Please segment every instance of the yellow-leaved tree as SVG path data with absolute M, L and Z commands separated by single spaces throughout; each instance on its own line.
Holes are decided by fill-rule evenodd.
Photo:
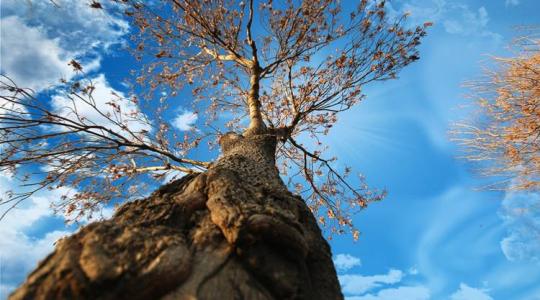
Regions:
M 511 49 L 515 51 L 515 56 L 510 58 L 492 57 L 494 67 L 486 70 L 484 78 L 466 84 L 472 92 L 472 99 L 476 102 L 477 112 L 477 118 L 456 124 L 453 131 L 454 139 L 462 146 L 465 153 L 464 158 L 480 165 L 481 174 L 494 177 L 493 182 L 487 186 L 493 189 L 535 191 L 540 190 L 540 40 L 538 36 L 530 35 L 516 40 Z

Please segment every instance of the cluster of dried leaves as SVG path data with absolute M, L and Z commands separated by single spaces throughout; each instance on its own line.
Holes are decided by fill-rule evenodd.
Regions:
M 455 138 L 464 148 L 466 152 L 465 158 L 471 161 L 482 163 L 483 168 L 480 173 L 487 176 L 494 176 L 498 179 L 487 187 L 489 188 L 537 191 L 540 190 L 540 39 L 536 36 L 530 36 L 517 39 L 514 46 L 517 50 L 517 56 L 510 58 L 493 57 L 497 67 L 493 70 L 487 70 L 485 78 L 468 84 L 473 92 L 473 98 L 476 102 L 479 109 L 479 116 L 478 120 L 457 124 L 453 133 Z
M 185 158 L 191 149 L 199 146 L 205 138 L 211 143 L 222 131 L 213 128 L 224 128 L 246 134 L 273 133 L 281 139 L 277 154 L 284 175 L 289 178 L 289 183 L 305 196 L 314 212 L 319 212 L 321 224 L 329 223 L 333 232 L 342 232 L 348 228 L 357 239 L 358 231 L 353 228 L 351 217 L 355 212 L 384 197 L 384 193 L 368 189 L 362 177 L 349 181 L 350 168 L 337 166 L 335 158 L 324 156 L 325 145 L 319 139 L 327 134 L 337 120 L 337 114 L 350 108 L 364 99 L 362 88 L 370 82 L 395 78 L 401 69 L 419 58 L 417 48 L 431 23 L 410 29 L 406 26 L 406 15 L 390 17 L 384 1 L 359 0 L 352 9 L 345 8 L 336 0 L 320 0 L 304 1 L 167 0 L 148 2 L 133 0 L 112 0 L 116 8 L 121 7 L 135 28 L 132 53 L 147 66 L 138 73 L 136 80 L 145 92 L 140 98 L 119 99 L 137 104 L 141 101 L 152 101 L 153 113 L 123 112 L 110 101 L 113 113 L 106 113 L 110 108 L 99 107 L 93 99 L 92 84 L 72 83 L 63 95 L 72 100 L 68 106 L 70 116 L 52 111 L 31 93 L 4 79 L 1 86 L 4 106 L 0 112 L 0 134 L 2 150 L 0 167 L 16 171 L 26 164 L 38 163 L 47 166 L 45 179 L 35 184 L 38 190 L 47 187 L 73 186 L 82 191 L 64 201 L 63 207 L 69 212 L 77 211 L 81 215 L 90 207 L 128 194 L 141 183 L 134 179 L 143 172 L 180 170 L 186 172 L 195 172 L 209 164 Z M 183 97 L 188 97 L 196 113 L 205 112 L 205 124 L 183 136 L 177 136 L 164 116 Z M 81 101 L 112 123 L 117 130 L 102 126 L 80 115 L 76 109 Z M 32 194 L 24 193 L 1 202 L 15 204 Z M 128 124 L 135 121 L 146 124 L 146 129 L 133 130 Z M 91 5 L 94 9 L 106 9 L 106 5 L 94 0 Z

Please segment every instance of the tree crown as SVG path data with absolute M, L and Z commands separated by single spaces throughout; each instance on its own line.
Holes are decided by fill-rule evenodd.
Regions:
M 363 86 L 371 82 L 395 78 L 401 69 L 419 58 L 417 48 L 430 23 L 410 29 L 406 27 L 406 16 L 391 16 L 383 1 L 360 0 L 351 8 L 335 0 L 296 1 L 166 0 L 149 3 L 133 0 L 105 2 L 94 1 L 89 5 L 96 9 L 121 9 L 134 25 L 133 54 L 146 63 L 136 80 L 144 90 L 143 97 L 98 94 L 100 79 L 85 79 L 82 65 L 75 60 L 69 64 L 82 75 L 76 81 L 66 82 L 49 103 L 40 99 L 40 95 L 18 86 L 7 77 L 2 78 L 0 107 L 1 169 L 17 174 L 30 189 L 20 193 L 11 193 L 0 203 L 11 208 L 42 188 L 76 187 L 77 191 L 68 195 L 59 202 L 57 208 L 77 218 L 114 199 L 125 197 L 144 190 L 142 177 L 160 179 L 170 172 L 194 173 L 204 171 L 211 163 L 188 158 L 191 149 L 201 146 L 202 141 L 212 142 L 226 131 L 235 131 L 247 137 L 259 134 L 275 135 L 279 142 L 276 152 L 282 173 L 297 192 L 304 194 L 313 210 L 326 212 L 318 220 L 324 224 L 330 219 L 338 233 L 352 227 L 351 216 L 355 211 L 365 208 L 369 202 L 382 199 L 385 193 L 369 190 L 362 177 L 354 182 L 347 180 L 351 168 L 335 165 L 336 158 L 325 157 L 321 135 L 326 135 L 337 120 L 337 115 L 364 99 Z M 206 114 L 205 125 L 180 135 L 172 129 L 164 115 L 175 103 L 171 99 L 179 96 L 186 97 L 189 91 L 195 113 Z M 153 112 L 142 112 L 139 107 L 148 101 L 153 103 Z M 22 175 L 24 169 L 37 164 L 43 167 Z M 353 229 L 355 239 L 359 232 Z

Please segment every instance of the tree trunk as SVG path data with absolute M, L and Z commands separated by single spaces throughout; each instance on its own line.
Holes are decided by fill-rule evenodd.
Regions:
M 59 241 L 54 252 L 50 254 L 12 295 L 10 299 L 257 299 L 343 299 L 331 257 L 330 247 L 323 237 L 314 217 L 301 198 L 290 193 L 281 180 L 275 165 L 275 136 L 263 135 L 245 137 L 228 133 L 221 141 L 223 156 L 203 174 L 187 176 L 164 186 L 145 199 L 124 204 L 110 220 L 89 224 L 72 236 Z

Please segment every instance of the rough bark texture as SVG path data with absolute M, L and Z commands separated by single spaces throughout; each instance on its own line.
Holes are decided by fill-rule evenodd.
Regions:
M 224 155 L 204 174 L 190 175 L 162 187 L 148 198 L 124 204 L 110 220 L 90 224 L 72 236 L 58 242 L 56 248 L 12 295 L 10 299 L 167 299 L 343 299 L 331 257 L 330 247 L 323 238 L 315 219 L 301 198 L 290 193 L 279 178 L 274 159 L 275 137 L 262 135 L 247 137 L 229 133 L 222 140 L 221 144 Z

